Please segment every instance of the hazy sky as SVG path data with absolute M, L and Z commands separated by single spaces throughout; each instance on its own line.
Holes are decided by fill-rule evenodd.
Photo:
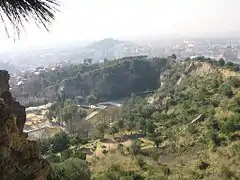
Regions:
M 60 0 L 61 3 L 60 12 L 56 14 L 56 19 L 50 27 L 51 33 L 36 28 L 34 24 L 30 24 L 26 25 L 26 32 L 21 33 L 21 39 L 14 43 L 12 38 L 8 39 L 1 23 L 0 26 L 1 36 L 1 47 L 4 43 L 4 49 L 9 48 L 14 48 L 31 46 L 41 44 L 61 42 L 77 40 L 96 40 L 109 37 L 116 38 L 122 38 L 174 34 L 186 35 L 191 34 L 204 34 L 218 32 L 240 32 L 240 0 Z

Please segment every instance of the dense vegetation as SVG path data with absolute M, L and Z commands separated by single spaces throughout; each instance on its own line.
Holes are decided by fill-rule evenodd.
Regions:
M 26 97 L 47 97 L 51 99 L 56 99 L 58 90 L 63 90 L 67 98 L 73 99 L 77 96 L 81 96 L 87 101 L 101 101 L 122 98 L 134 93 L 142 92 L 143 91 L 157 89 L 159 86 L 159 75 L 162 70 L 164 70 L 168 62 L 167 59 L 155 58 L 150 59 L 145 56 L 138 56 L 136 57 L 130 57 L 119 59 L 98 64 L 84 63 L 86 64 L 73 65 L 65 67 L 60 70 L 41 73 L 40 75 L 31 77 L 24 86 L 24 92 L 27 92 Z
M 43 152 L 54 165 L 56 179 L 85 179 L 108 180 L 129 179 L 133 180 L 144 179 L 210 179 L 239 179 L 240 177 L 240 103 L 240 73 L 232 70 L 229 66 L 221 65 L 221 61 L 216 64 L 214 61 L 207 59 L 194 61 L 188 60 L 173 64 L 161 73 L 161 77 L 162 87 L 155 93 L 146 97 L 141 97 L 133 94 L 124 100 L 124 105 L 116 111 L 104 110 L 109 112 L 104 115 L 112 116 L 109 121 L 100 116 L 92 122 L 93 124 L 86 137 L 76 131 L 70 135 L 63 133 L 57 135 L 51 139 L 42 143 Z

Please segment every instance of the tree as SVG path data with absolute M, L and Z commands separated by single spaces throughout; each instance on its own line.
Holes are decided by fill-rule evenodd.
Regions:
M 160 143 L 162 142 L 162 140 L 160 136 L 156 133 L 154 133 L 150 135 L 150 139 L 153 141 L 154 141 L 155 146 L 158 148 Z
M 141 143 L 137 140 L 133 141 L 133 142 L 130 147 L 130 149 L 129 149 L 131 154 L 135 155 L 139 153 L 141 150 Z
M 75 151 L 74 153 L 74 157 L 77 158 L 84 160 L 86 160 L 86 154 L 81 151 Z
M 105 133 L 107 129 L 108 128 L 106 124 L 99 124 L 98 123 L 97 128 L 102 134 L 106 134 Z
M 124 122 L 125 121 L 121 119 L 117 121 L 117 127 L 120 129 L 124 129 L 125 125 Z
M 8 27 L 6 21 L 9 21 L 12 26 L 14 29 L 14 33 L 15 33 L 19 34 L 21 30 L 24 26 L 24 22 L 28 22 L 31 20 L 35 21 L 35 22 L 38 26 L 41 25 L 48 30 L 48 26 L 55 17 L 54 15 L 57 10 L 58 5 L 57 0 L 14 0 L 16 1 L 10 0 L 2 0 L 0 4 L 1 12 L 0 11 L 1 19 L 5 27 L 7 35 L 8 34 L 9 35 Z
M 117 127 L 114 126 L 110 128 L 109 131 L 110 135 L 112 135 L 114 137 L 115 134 L 119 132 L 119 129 L 118 131 Z
M 155 127 L 155 125 L 152 121 L 148 120 L 146 124 L 146 129 L 147 133 L 151 134 L 154 133 L 156 125 Z
M 57 134 L 52 138 L 51 143 L 52 141 L 52 148 L 54 153 L 56 153 L 61 152 L 69 147 L 69 139 L 68 135 L 64 132 L 62 132 Z
M 222 132 L 227 133 L 225 134 L 229 134 L 233 132 L 238 131 L 240 130 L 240 114 L 238 113 L 233 114 L 232 116 L 228 117 L 226 121 L 223 123 L 221 128 Z
M 87 97 L 86 99 L 89 104 L 95 104 L 97 101 L 97 97 L 93 94 L 92 94 L 88 96 Z
M 57 180 L 90 180 L 90 171 L 86 162 L 83 160 L 76 158 L 70 158 L 61 163 L 55 164 L 53 164 L 54 174 L 54 179 Z
M 46 154 L 50 149 L 51 142 L 49 140 L 45 139 L 41 140 L 39 142 L 41 150 L 42 155 L 43 154 Z
M 225 64 L 225 62 L 223 58 L 220 58 L 218 62 L 219 65 L 223 67 Z
M 61 159 L 62 161 L 66 160 L 72 156 L 73 154 L 72 150 L 69 149 L 65 149 L 65 150 L 61 152 Z
M 84 64 L 86 64 L 87 65 L 92 64 L 93 60 L 94 59 L 88 58 L 86 59 L 84 59 Z
M 61 119 L 66 123 L 68 128 L 70 132 L 74 132 L 74 130 L 76 122 L 86 117 L 86 112 L 78 108 L 74 101 L 68 99 L 64 102 L 64 106 L 61 112 Z
M 127 130 L 130 131 L 130 132 L 132 136 L 132 132 L 135 126 L 135 121 L 133 120 L 128 120 L 127 123 Z
M 173 60 L 176 60 L 177 58 L 176 54 L 172 54 L 171 57 Z
M 146 130 L 146 120 L 143 118 L 141 118 L 140 121 L 140 129 L 145 132 Z
M 101 130 L 97 128 L 93 128 L 92 131 L 91 135 L 93 139 L 103 139 L 104 137 L 104 131 L 99 131 Z

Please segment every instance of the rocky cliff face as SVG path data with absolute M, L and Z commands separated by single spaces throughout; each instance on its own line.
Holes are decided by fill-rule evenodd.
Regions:
M 49 163 L 45 160 L 40 157 L 40 153 L 38 144 L 34 141 L 27 140 L 27 134 L 23 132 L 23 128 L 25 121 L 26 117 L 25 108 L 22 106 L 14 99 L 9 91 L 9 86 L 8 82 L 9 78 L 9 74 L 5 71 L 0 71 L 0 179 L 3 180 L 43 180 L 52 179 L 52 169 Z
M 17 126 L 20 131 L 23 131 L 24 124 L 26 119 L 25 107 L 19 104 L 12 96 L 9 90 L 9 86 L 8 82 L 10 77 L 7 71 L 0 71 L 0 98 L 2 98 L 7 105 L 8 107 L 16 118 L 16 120 Z

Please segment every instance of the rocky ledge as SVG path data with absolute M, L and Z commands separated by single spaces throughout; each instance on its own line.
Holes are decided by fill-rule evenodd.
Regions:
M 12 96 L 9 90 L 9 75 L 7 71 L 0 71 L 0 180 L 47 180 L 52 179 L 52 170 L 51 166 L 47 160 L 41 158 L 40 153 L 40 148 L 36 142 L 27 140 L 27 134 L 23 132 L 23 129 L 26 118 L 25 108 L 16 101 Z

